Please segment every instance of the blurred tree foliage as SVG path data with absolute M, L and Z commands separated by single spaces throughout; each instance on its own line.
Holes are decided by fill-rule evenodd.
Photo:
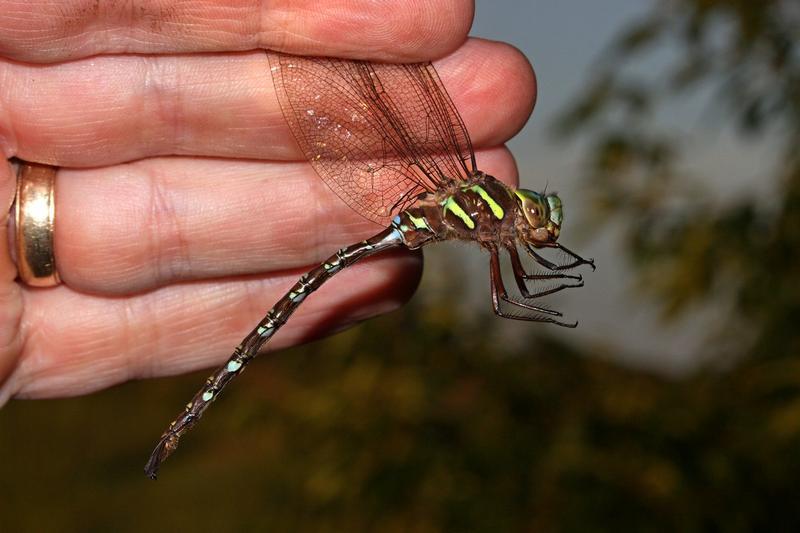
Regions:
M 557 129 L 562 135 L 586 137 L 591 151 L 586 187 L 595 199 L 596 216 L 621 222 L 628 230 L 628 248 L 640 275 L 641 286 L 662 301 L 667 316 L 675 316 L 693 303 L 710 302 L 731 307 L 731 315 L 719 333 L 727 355 L 765 357 L 795 356 L 800 350 L 800 338 L 796 331 L 800 318 L 800 287 L 796 275 L 800 268 L 800 18 L 800 2 L 793 0 L 660 0 L 650 14 L 619 36 L 605 54 L 585 93 L 561 119 Z M 763 176 L 751 194 L 730 205 L 718 205 L 697 184 L 683 176 L 676 163 L 684 140 L 668 132 L 654 131 L 652 118 L 667 104 L 701 90 L 713 91 L 713 107 L 745 138 L 778 146 L 776 159 L 762 161 Z M 667 45 L 679 49 L 676 60 L 659 72 L 636 72 L 636 63 L 652 58 Z M 757 191 L 778 190 L 777 197 L 766 203 Z
M 266 356 L 251 366 L 165 465 L 158 483 L 145 479 L 141 469 L 155 437 L 206 374 L 127 385 L 86 398 L 41 402 L 14 402 L 0 412 L 0 531 L 396 531 L 735 532 L 800 530 L 800 393 L 798 253 L 800 246 L 800 168 L 797 153 L 800 116 L 797 35 L 800 3 L 787 1 L 679 0 L 660 2 L 649 17 L 619 39 L 607 54 L 599 78 L 561 123 L 562 131 L 585 134 L 594 153 L 588 185 L 600 213 L 629 229 L 630 250 L 644 285 L 674 315 L 709 299 L 730 305 L 725 347 L 737 364 L 679 379 L 651 376 L 607 362 L 597 351 L 567 346 L 533 329 L 510 342 L 493 329 L 501 322 L 488 315 L 465 325 L 446 296 L 459 290 L 458 267 L 448 269 L 451 285 L 398 312 L 322 342 Z M 711 83 L 718 92 L 717 104 L 744 135 L 773 136 L 782 144 L 779 161 L 765 167 L 764 180 L 779 181 L 780 197 L 764 205 L 748 195 L 733 205 L 718 205 L 679 175 L 675 162 L 681 143 L 649 129 L 651 117 L 663 100 Z M 682 45 L 681 62 L 650 83 L 632 78 L 627 63 L 668 41 Z

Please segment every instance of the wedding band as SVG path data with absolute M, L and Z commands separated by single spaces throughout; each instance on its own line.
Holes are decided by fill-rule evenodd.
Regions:
M 15 205 L 15 250 L 19 278 L 28 285 L 36 287 L 50 287 L 59 284 L 60 280 L 56 267 L 54 251 L 54 225 L 55 213 L 54 190 L 57 167 L 21 161 L 17 176 L 17 187 Z

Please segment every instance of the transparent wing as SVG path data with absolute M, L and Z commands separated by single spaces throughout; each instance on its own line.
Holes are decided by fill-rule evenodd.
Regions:
M 434 190 L 442 184 L 465 179 L 475 168 L 474 152 L 464 124 L 431 63 L 407 64 L 380 64 L 331 58 L 293 56 L 267 51 L 271 72 L 283 113 L 302 151 L 325 183 L 346 203 L 364 217 L 380 224 L 386 224 L 394 214 L 409 206 L 418 194 Z

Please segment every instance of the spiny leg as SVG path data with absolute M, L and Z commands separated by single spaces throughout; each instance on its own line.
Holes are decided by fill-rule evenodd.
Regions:
M 512 305 L 535 312 L 548 314 L 556 316 L 563 316 L 559 312 L 521 302 L 514 301 L 508 297 L 502 278 L 500 267 L 499 255 L 497 249 L 492 249 L 490 257 L 490 271 L 491 291 L 493 310 L 497 316 L 504 318 L 527 321 L 551 323 L 564 327 L 573 328 L 577 326 L 577 322 L 570 324 L 559 321 L 553 318 L 539 315 L 517 315 L 505 313 L 501 308 L 501 300 Z
M 530 256 L 537 262 L 548 269 L 556 271 L 567 270 L 572 269 L 585 264 L 591 266 L 592 270 L 596 270 L 595 264 L 593 259 L 585 259 L 558 243 L 550 243 L 548 244 L 541 244 L 540 246 L 560 249 L 576 260 L 574 262 L 564 265 L 559 265 L 543 257 L 536 252 L 530 244 L 525 244 L 525 249 Z
M 392 227 L 368 240 L 342 249 L 302 277 L 275 305 L 237 347 L 228 361 L 209 377 L 204 385 L 194 396 L 184 409 L 166 429 L 150 456 L 145 467 L 145 474 L 152 479 L 156 479 L 159 466 L 177 447 L 181 436 L 195 425 L 208 407 L 219 395 L 224 387 L 245 368 L 250 361 L 257 356 L 260 349 L 286 322 L 308 295 L 339 271 L 363 258 L 381 251 L 404 244 L 401 233 Z
M 531 299 L 538 298 L 561 291 L 568 288 L 575 288 L 582 287 L 584 284 L 581 276 L 557 273 L 543 274 L 527 274 L 525 271 L 516 248 L 513 244 L 508 244 L 506 247 L 510 257 L 515 280 L 521 294 L 526 299 Z M 531 294 L 527 287 L 526 281 L 545 280 L 552 280 L 555 279 L 568 279 L 575 280 L 579 283 L 564 283 L 552 288 Z

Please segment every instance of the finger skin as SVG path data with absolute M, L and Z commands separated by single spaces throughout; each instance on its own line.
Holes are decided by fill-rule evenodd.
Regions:
M 107 298 L 78 293 L 63 285 L 50 290 L 31 292 L 26 295 L 26 313 L 23 329 L 26 339 L 26 354 L 10 379 L 0 386 L 0 397 L 39 398 L 84 394 L 132 379 L 175 374 L 219 364 L 229 356 L 233 348 L 304 271 L 297 270 L 277 276 L 172 285 L 159 290 L 129 298 Z M 294 345 L 311 340 L 342 326 L 393 310 L 410 297 L 419 282 L 421 271 L 421 255 L 406 252 L 377 256 L 343 270 L 310 297 L 266 347 L 267 351 Z
M 282 116 L 263 52 L 231 55 L 177 56 L 153 57 L 131 56 L 100 57 L 46 67 L 0 61 L 0 147 L 6 156 L 70 167 L 94 167 L 162 155 L 193 155 L 238 158 L 299 160 L 303 158 Z M 534 105 L 536 90 L 534 74 L 525 57 L 513 47 L 489 41 L 471 40 L 456 52 L 435 64 L 466 124 L 476 148 L 503 144 L 524 125 Z
M 381 230 L 378 225 L 365 220 L 335 196 L 306 162 L 287 163 L 241 162 L 217 159 L 155 158 L 130 164 L 87 170 L 61 170 L 57 176 L 56 207 L 58 214 L 55 243 L 61 280 L 74 289 L 95 294 L 120 295 L 146 291 L 175 282 L 297 268 L 322 261 L 338 248 L 357 242 Z M 513 158 L 505 148 L 477 152 L 481 169 L 515 186 L 517 177 Z
M 23 308 L 21 287 L 15 281 L 17 273 L 10 254 L 9 231 L 12 213 L 10 209 L 15 195 L 16 183 L 11 167 L 6 161 L 0 164 L 0 385 L 7 379 L 18 360 L 22 351 L 23 338 L 19 331 Z M 5 402 L 1 391 L 0 392 L 0 406 Z
M 297 54 L 307 54 L 401 62 L 426 60 L 448 54 L 464 41 L 471 25 L 474 7 L 470 0 L 238 0 L 212 1 L 138 0 L 134 2 L 83 0 L 1 0 L 0 5 L 0 55 L 17 60 L 31 62 L 57 62 L 105 54 L 155 54 L 236 51 L 270 48 Z

